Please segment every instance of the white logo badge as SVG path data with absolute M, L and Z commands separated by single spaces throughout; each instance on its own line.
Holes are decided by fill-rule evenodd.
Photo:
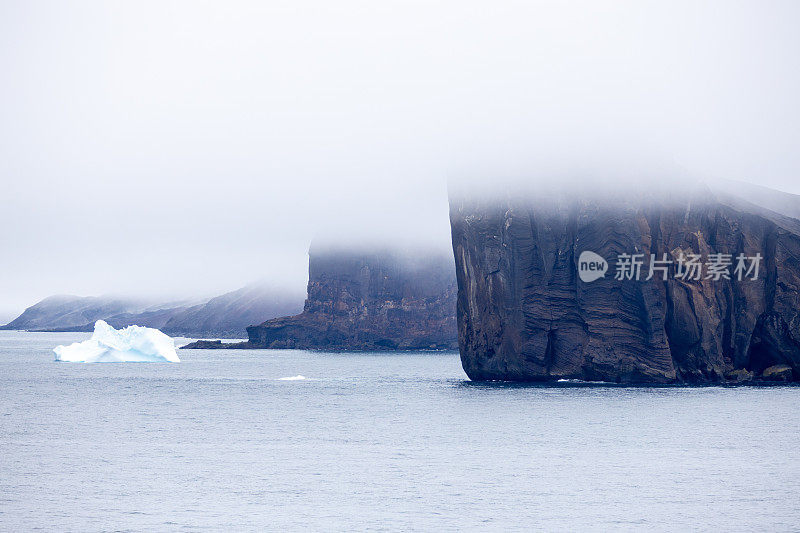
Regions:
M 580 255 L 578 261 L 578 271 L 580 279 L 586 283 L 591 282 L 603 277 L 608 269 L 608 264 L 604 258 L 597 254 L 591 251 L 583 251 Z

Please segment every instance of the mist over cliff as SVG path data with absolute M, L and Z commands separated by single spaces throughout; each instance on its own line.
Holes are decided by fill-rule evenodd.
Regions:
M 763 379 L 797 380 L 800 376 L 800 335 L 798 313 L 800 306 L 800 221 L 750 202 L 731 184 L 713 185 L 679 178 L 673 181 L 635 180 L 608 188 L 599 180 L 576 189 L 569 180 L 539 189 L 516 184 L 512 189 L 498 186 L 492 196 L 460 189 L 451 195 L 451 227 L 459 291 L 458 302 L 459 342 L 464 369 L 472 379 L 556 380 L 575 379 L 621 382 L 712 382 Z M 790 197 L 776 191 L 755 199 L 776 206 L 793 204 Z M 596 273 L 583 276 L 583 253 L 589 253 Z M 687 261 L 696 263 L 688 274 Z
M 302 314 L 269 320 L 259 325 L 248 327 L 249 347 L 354 350 L 456 349 L 456 286 L 452 255 L 448 251 L 414 248 L 399 249 L 389 246 L 373 248 L 353 248 L 318 244 L 309 251 L 309 277 L 307 297 Z
M 0 88 L 0 158 L 6 202 L 0 213 L 2 261 L 0 313 L 19 315 L 28 305 L 53 294 L 133 294 L 163 301 L 221 294 L 258 278 L 301 289 L 306 285 L 307 246 L 319 233 L 332 229 L 355 240 L 372 238 L 448 243 L 446 178 L 466 170 L 490 176 L 500 162 L 525 162 L 531 153 L 548 154 L 561 161 L 583 161 L 610 152 L 627 152 L 627 160 L 645 154 L 672 161 L 701 176 L 722 176 L 797 192 L 800 80 L 792 51 L 800 49 L 796 2 L 548 2 L 360 2 L 343 4 L 322 1 L 213 3 L 176 0 L 168 4 L 85 2 L 78 9 L 64 2 L 3 2 L 0 8 L 0 68 L 5 76 Z M 614 179 L 586 173 L 586 180 Z
M 303 296 L 299 292 L 282 289 L 260 283 L 254 283 L 239 289 L 208 299 L 178 302 L 155 302 L 138 299 L 106 296 L 96 297 L 83 297 L 67 295 L 60 295 L 47 298 L 30 306 L 21 314 L 7 324 L 0 326 L 0 330 L 55 331 L 93 331 L 97 320 L 103 320 L 113 327 L 122 328 L 131 325 L 136 325 L 159 329 L 170 335 L 191 337 L 208 336 L 239 338 L 245 336 L 245 327 L 268 319 L 298 312 L 302 309 Z

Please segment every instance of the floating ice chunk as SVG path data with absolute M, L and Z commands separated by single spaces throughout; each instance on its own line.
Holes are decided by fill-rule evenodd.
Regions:
M 301 375 L 297 375 L 297 376 L 279 378 L 279 380 L 286 381 L 304 380 L 307 378 Z
M 168 336 L 157 329 L 137 326 L 129 326 L 118 331 L 101 319 L 95 323 L 94 332 L 91 339 L 78 343 L 74 343 L 68 346 L 61 345 L 54 348 L 55 361 L 80 362 L 180 362 L 176 352 L 173 340 Z

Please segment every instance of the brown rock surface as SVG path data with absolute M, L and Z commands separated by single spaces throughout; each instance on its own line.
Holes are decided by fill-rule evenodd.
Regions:
M 243 347 L 316 349 L 337 350 L 390 350 L 457 349 L 457 335 L 455 311 L 457 293 L 452 257 L 445 254 L 422 254 L 406 255 L 391 251 L 369 252 L 346 250 L 317 250 L 310 251 L 308 295 L 303 311 L 300 315 L 277 318 L 247 328 L 249 340 Z
M 701 189 L 679 200 L 664 202 L 649 195 L 610 199 L 514 196 L 490 199 L 451 195 L 451 226 L 458 284 L 458 326 L 462 364 L 470 378 L 480 380 L 554 380 L 566 378 L 620 382 L 719 382 L 736 370 L 751 371 L 758 380 L 770 366 L 788 365 L 798 377 L 800 356 L 800 222 L 729 196 Z M 646 282 L 650 254 L 676 261 L 680 253 L 712 254 L 763 256 L 758 279 L 683 281 L 670 274 L 665 282 L 659 274 Z M 607 276 L 587 284 L 579 279 L 577 260 L 582 251 L 594 251 L 610 262 Z M 645 253 L 641 281 L 613 279 L 617 254 Z

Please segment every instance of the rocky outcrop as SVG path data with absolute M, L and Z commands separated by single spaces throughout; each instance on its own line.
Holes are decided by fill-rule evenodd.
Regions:
M 458 346 L 455 311 L 457 293 L 452 258 L 445 254 L 416 254 L 411 256 L 393 252 L 365 252 L 346 250 L 311 250 L 309 264 L 308 296 L 302 314 L 269 320 L 260 325 L 247 328 L 249 340 L 243 347 L 318 349 L 335 350 L 389 350 L 454 349 Z
M 239 348 L 240 347 L 246 347 L 247 343 L 232 343 L 230 342 L 224 343 L 220 340 L 198 340 L 180 347 L 183 349 L 227 349 L 233 347 Z
M 800 373 L 800 222 L 728 195 L 703 189 L 668 201 L 649 195 L 598 200 L 579 195 L 548 197 L 514 195 L 486 200 L 467 195 L 451 195 L 451 227 L 457 274 L 459 343 L 463 367 L 471 379 L 547 381 L 565 379 L 660 383 L 744 382 L 755 379 L 798 380 Z M 704 259 L 715 253 L 763 257 L 758 278 L 706 279 L 676 279 L 674 268 L 681 255 L 700 254 Z M 582 251 L 594 251 L 609 262 L 609 272 L 598 280 L 586 283 L 578 276 L 578 258 Z M 615 265 L 618 254 L 645 253 L 641 279 L 615 279 Z M 672 261 L 666 281 L 659 272 L 646 281 L 651 254 Z

